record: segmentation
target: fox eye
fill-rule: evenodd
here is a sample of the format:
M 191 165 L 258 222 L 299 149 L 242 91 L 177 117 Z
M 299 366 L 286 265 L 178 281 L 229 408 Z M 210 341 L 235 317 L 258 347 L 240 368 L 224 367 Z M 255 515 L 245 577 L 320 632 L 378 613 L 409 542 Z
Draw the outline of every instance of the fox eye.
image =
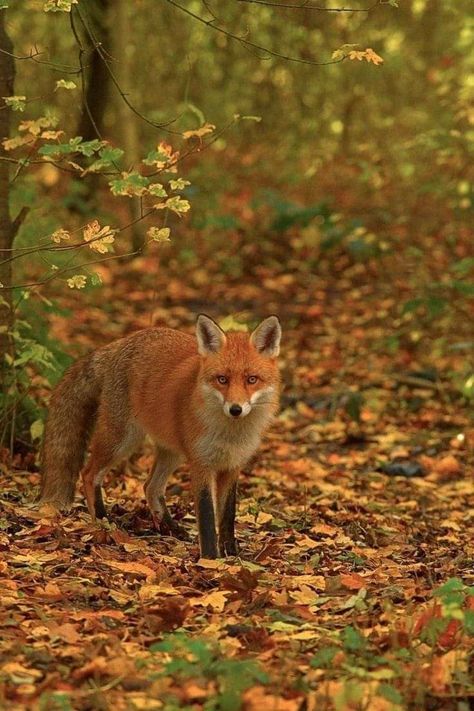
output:
M 216 378 L 219 384 L 224 385 L 228 383 L 228 378 L 224 375 L 217 375 Z
M 256 384 L 259 378 L 255 375 L 252 375 L 247 377 L 247 382 L 250 384 Z

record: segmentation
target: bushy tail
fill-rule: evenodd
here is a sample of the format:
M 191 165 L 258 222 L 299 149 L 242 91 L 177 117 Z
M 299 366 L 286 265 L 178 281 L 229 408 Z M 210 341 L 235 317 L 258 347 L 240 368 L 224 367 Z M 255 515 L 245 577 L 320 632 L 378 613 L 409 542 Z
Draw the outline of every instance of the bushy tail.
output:
M 81 359 L 68 368 L 52 395 L 45 430 L 42 454 L 42 476 L 40 498 L 40 503 L 50 503 L 60 509 L 68 508 L 73 503 L 77 479 L 84 461 L 88 440 L 94 425 L 95 417 L 99 402 L 101 389 L 101 379 L 93 369 L 92 355 Z

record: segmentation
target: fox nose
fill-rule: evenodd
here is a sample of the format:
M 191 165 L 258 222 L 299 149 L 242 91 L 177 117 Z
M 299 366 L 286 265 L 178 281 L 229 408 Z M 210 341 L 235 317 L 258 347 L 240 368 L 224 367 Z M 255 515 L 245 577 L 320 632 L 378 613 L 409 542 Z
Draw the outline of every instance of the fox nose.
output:
M 238 417 L 241 415 L 242 411 L 242 407 L 238 404 L 233 403 L 230 407 L 229 410 L 230 414 L 234 417 Z

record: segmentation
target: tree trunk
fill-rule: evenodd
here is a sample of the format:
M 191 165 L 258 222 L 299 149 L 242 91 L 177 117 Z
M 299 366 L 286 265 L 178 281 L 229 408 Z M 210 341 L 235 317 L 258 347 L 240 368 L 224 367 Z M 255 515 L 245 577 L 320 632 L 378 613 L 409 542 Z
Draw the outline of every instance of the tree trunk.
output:
M 10 287 L 12 283 L 12 273 L 11 262 L 1 264 L 11 256 L 11 250 L 13 245 L 14 231 L 9 209 L 9 162 L 1 159 L 8 157 L 2 145 L 3 140 L 9 136 L 10 124 L 10 109 L 0 99 L 0 282 L 5 288 L 0 288 L 0 377 L 1 393 L 4 389 L 6 369 L 5 354 L 11 351 L 11 337 L 10 333 L 13 318 L 12 305 L 12 297 Z M 5 29 L 6 10 L 0 10 L 0 48 L 11 54 L 0 52 L 0 98 L 14 95 L 14 75 L 15 71 L 13 55 L 13 45 Z
M 94 42 L 86 32 L 84 40 L 86 51 L 84 55 L 84 62 L 87 66 L 85 95 L 85 99 L 76 134 L 82 137 L 84 141 L 90 141 L 103 135 L 104 129 L 104 117 L 107 104 L 110 82 L 109 74 L 105 63 L 94 46 Z M 102 50 L 107 53 L 110 49 L 110 20 L 109 16 L 110 0 L 90 0 L 86 5 L 88 26 L 95 39 L 96 43 L 100 43 Z
M 129 93 L 135 82 L 133 75 L 133 59 L 134 47 L 131 34 L 131 20 L 129 10 L 129 0 L 115 0 L 114 9 L 114 72 L 121 89 L 125 93 Z M 116 139 L 118 144 L 125 152 L 124 158 L 127 167 L 136 167 L 139 160 L 139 142 L 136 117 L 123 100 L 120 94 L 116 91 L 116 113 L 117 119 L 115 123 Z M 143 231 L 139 222 L 131 226 L 131 245 L 133 251 L 139 251 L 143 246 Z M 140 217 L 140 201 L 138 197 L 131 197 L 129 201 L 129 207 L 130 221 L 132 222 Z

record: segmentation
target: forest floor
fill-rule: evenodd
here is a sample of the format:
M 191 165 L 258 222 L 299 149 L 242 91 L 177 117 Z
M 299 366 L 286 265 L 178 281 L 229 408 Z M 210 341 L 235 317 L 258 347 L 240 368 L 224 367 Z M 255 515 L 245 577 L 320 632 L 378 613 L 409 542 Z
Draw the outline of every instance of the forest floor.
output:
M 171 511 L 189 531 L 189 543 L 156 534 L 143 501 L 143 483 L 153 458 L 148 448 L 108 476 L 105 489 L 111 523 L 99 527 L 91 523 L 80 492 L 71 513 L 58 518 L 38 511 L 31 504 L 40 475 L 19 459 L 13 469 L 1 463 L 0 574 L 3 595 L 0 613 L 0 707 L 9 711 L 192 709 L 299 711 L 436 709 L 468 711 L 474 700 L 474 426 L 465 403 L 453 389 L 450 375 L 459 365 L 457 353 L 433 356 L 407 333 L 392 351 L 385 343 L 396 323 L 399 294 L 381 273 L 369 275 L 357 266 L 324 277 L 286 268 L 255 267 L 250 276 L 225 275 L 211 259 L 205 266 L 174 264 L 158 269 L 155 256 L 102 268 L 103 288 L 83 294 L 62 291 L 61 302 L 71 313 L 52 317 L 53 337 L 81 352 L 151 323 L 192 330 L 198 311 L 220 319 L 231 313 L 246 322 L 278 312 L 283 324 L 282 370 L 284 385 L 281 410 L 259 452 L 240 477 L 237 531 L 241 556 L 225 561 L 200 561 L 186 466 L 170 481 L 168 495 Z

